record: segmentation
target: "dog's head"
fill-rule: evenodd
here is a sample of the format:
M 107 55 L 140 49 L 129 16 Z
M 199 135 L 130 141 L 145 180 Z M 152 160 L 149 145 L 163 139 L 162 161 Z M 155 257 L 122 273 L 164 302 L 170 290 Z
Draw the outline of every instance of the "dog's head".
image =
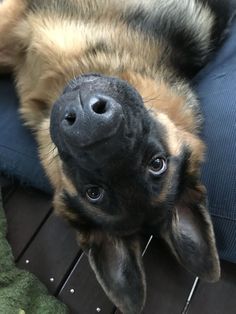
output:
M 165 113 L 157 111 L 151 112 L 144 104 L 145 99 L 128 83 L 121 79 L 94 74 L 87 74 L 79 77 L 68 85 L 54 106 L 51 114 L 50 129 L 51 137 L 59 153 L 57 174 L 60 173 L 60 184 L 56 185 L 55 206 L 66 216 L 79 232 L 79 240 L 81 245 L 88 253 L 90 263 L 99 281 L 114 303 L 125 313 L 139 313 L 143 306 L 145 298 L 145 278 L 141 261 L 140 234 L 145 233 L 162 237 L 168 244 L 177 258 L 187 269 L 206 280 L 213 281 L 219 278 L 219 265 L 211 222 L 206 207 L 206 197 L 204 188 L 199 182 L 199 169 L 203 151 L 203 145 L 197 137 L 178 126 Z

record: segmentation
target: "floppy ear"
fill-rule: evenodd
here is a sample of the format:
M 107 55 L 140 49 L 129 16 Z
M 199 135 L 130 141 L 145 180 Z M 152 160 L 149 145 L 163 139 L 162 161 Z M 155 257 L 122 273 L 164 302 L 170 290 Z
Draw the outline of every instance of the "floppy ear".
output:
M 145 276 L 142 264 L 142 258 L 139 237 L 132 236 L 121 238 L 104 234 L 100 234 L 100 236 L 95 236 L 92 244 L 90 244 L 90 248 L 88 251 L 88 258 L 91 266 L 96 275 L 98 281 L 110 299 L 120 310 L 123 314 L 137 314 L 141 312 L 145 302 L 146 290 Z
M 162 236 L 166 241 L 181 264 L 188 270 L 206 281 L 217 281 L 220 276 L 220 265 L 215 243 L 215 238 L 212 224 L 210 216 L 206 207 L 206 196 L 205 187 L 199 184 L 192 187 L 187 187 L 176 204 L 171 218 L 169 223 L 162 231 Z

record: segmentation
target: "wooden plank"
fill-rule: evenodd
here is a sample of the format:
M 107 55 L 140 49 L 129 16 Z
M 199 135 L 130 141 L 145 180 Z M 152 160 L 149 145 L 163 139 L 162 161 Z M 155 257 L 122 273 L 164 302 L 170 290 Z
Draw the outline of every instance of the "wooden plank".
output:
M 22 253 L 24 251 L 34 235 L 36 234 L 41 225 L 48 215 L 51 209 L 51 200 L 49 196 L 38 191 L 33 189 L 25 189 L 19 187 L 9 198 L 8 200 L 4 202 L 4 207 L 6 214 L 8 225 L 8 233 L 7 237 L 12 247 L 14 256 L 16 261 Z
M 93 272 L 90 267 L 88 260 L 84 253 L 78 260 L 73 270 L 61 290 L 58 296 L 60 300 L 61 300 L 68 305 L 71 311 L 70 313 L 77 314 L 91 314 L 95 313 L 108 314 L 114 313 L 115 309 L 113 305 L 109 300 L 98 283 Z
M 200 282 L 192 300 L 189 307 L 188 314 L 225 314 L 236 314 L 236 264 L 226 262 L 222 262 L 222 274 L 221 279 L 219 282 L 212 284 Z
M 74 264 L 80 254 L 80 250 L 76 240 L 75 231 L 61 218 L 52 214 L 47 220 L 33 240 L 30 245 L 21 257 L 17 265 L 34 273 L 48 288 L 52 294 L 56 294 L 60 288 Z
M 147 299 L 144 311 L 145 314 L 180 314 L 184 308 L 187 299 L 195 279 L 195 277 L 187 272 L 183 267 L 179 265 L 175 259 L 163 243 L 159 240 L 153 239 L 144 257 L 144 262 L 146 274 L 147 286 Z

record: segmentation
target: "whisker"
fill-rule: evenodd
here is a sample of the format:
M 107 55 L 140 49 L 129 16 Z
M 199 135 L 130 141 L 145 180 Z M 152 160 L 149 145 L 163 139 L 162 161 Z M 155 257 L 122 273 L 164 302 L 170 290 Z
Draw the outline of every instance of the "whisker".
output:
M 58 156 L 59 158 L 59 154 L 57 154 L 51 158 L 50 161 L 45 160 L 47 159 L 43 160 L 48 163 L 46 164 L 49 166 L 51 166 L 51 165 Z
M 161 100 L 161 98 L 159 96 L 151 97 L 152 96 L 143 98 L 143 102 L 145 103 L 156 100 Z
M 51 129 L 49 128 L 39 128 L 38 131 L 49 131 Z
M 49 154 L 53 152 L 57 147 L 52 143 L 49 143 L 47 144 L 39 146 L 43 149 L 50 148 L 48 147 L 53 146 L 49 151 L 47 154 Z
M 59 154 L 57 153 L 53 156 L 49 159 L 51 160 L 47 160 L 50 158 L 48 158 L 49 154 L 51 155 L 54 151 L 56 147 L 54 147 L 54 149 L 49 153 L 45 154 L 45 156 L 43 157 L 46 157 L 41 159 L 48 164 L 50 166 L 54 160 L 58 157 L 59 157 Z

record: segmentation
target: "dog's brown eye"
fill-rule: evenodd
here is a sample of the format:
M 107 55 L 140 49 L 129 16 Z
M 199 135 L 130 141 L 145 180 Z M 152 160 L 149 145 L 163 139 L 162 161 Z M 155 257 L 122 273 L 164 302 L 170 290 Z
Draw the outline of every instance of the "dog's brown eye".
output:
M 151 173 L 152 174 L 156 176 L 160 175 L 166 171 L 167 169 L 167 162 L 165 158 L 161 158 L 159 157 L 154 159 L 153 159 L 149 165 L 149 170 Z
M 102 188 L 95 186 L 88 188 L 86 192 L 86 196 L 89 201 L 92 202 L 97 202 L 101 200 L 103 196 L 104 192 L 104 190 Z

